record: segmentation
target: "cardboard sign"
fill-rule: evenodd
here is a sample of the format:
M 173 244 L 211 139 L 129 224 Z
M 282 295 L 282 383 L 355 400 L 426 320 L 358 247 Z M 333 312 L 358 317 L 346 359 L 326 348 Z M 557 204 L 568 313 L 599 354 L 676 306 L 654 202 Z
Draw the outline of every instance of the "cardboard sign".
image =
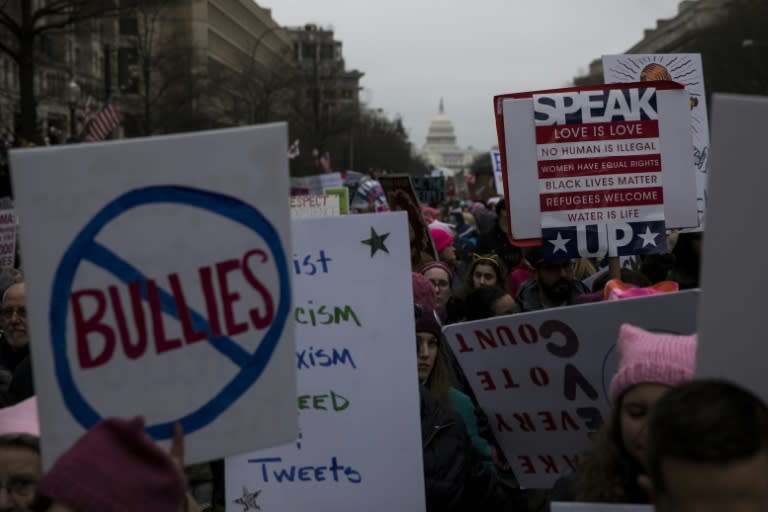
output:
M 662 198 L 666 228 L 683 228 L 697 225 L 695 178 L 691 172 L 689 100 L 681 85 L 671 82 L 647 82 L 640 84 L 599 85 L 504 95 L 495 97 L 497 127 L 505 181 L 510 240 L 521 245 L 540 244 L 542 233 L 541 213 L 546 213 L 547 202 L 542 205 L 540 180 L 552 178 L 567 186 L 571 179 L 570 185 L 588 189 L 585 173 L 597 180 L 596 193 L 581 190 L 561 205 L 550 202 L 549 206 L 571 206 L 575 210 L 626 206 L 631 211 L 625 219 L 565 217 L 573 227 L 572 240 L 562 242 L 570 236 L 562 235 L 558 241 L 567 251 L 578 244 L 576 225 L 585 232 L 582 242 L 592 237 L 596 243 L 581 246 L 595 257 L 601 245 L 606 255 L 611 243 L 620 255 L 623 248 L 639 241 L 647 248 L 656 227 L 629 225 L 639 220 L 634 207 Z M 564 142 L 572 142 L 569 153 L 561 155 L 552 148 L 545 163 L 539 158 L 537 133 L 548 129 Z M 658 117 L 658 147 L 631 142 L 631 137 L 636 135 L 644 115 Z M 627 179 L 636 175 L 647 177 L 656 176 L 657 183 L 630 184 Z M 659 181 L 662 189 L 653 199 L 636 193 L 655 186 Z M 638 93 L 642 89 L 655 89 L 656 108 L 652 108 L 650 96 Z M 612 164 L 611 155 L 618 152 L 627 158 L 615 160 L 621 167 Z M 609 231 L 605 227 L 605 221 L 618 221 Z M 547 127 L 535 126 L 539 122 L 555 123 Z M 573 157 L 581 157 L 580 166 L 576 165 Z M 601 140 L 612 136 L 624 139 Z M 626 122 L 614 123 L 621 116 Z M 662 237 L 658 236 L 653 239 L 658 243 Z M 649 155 L 661 155 L 656 160 Z M 610 132 L 615 123 L 615 133 Z M 599 192 L 603 188 L 611 190 Z
M 339 195 L 300 195 L 298 196 L 291 196 L 291 214 L 292 218 L 301 218 L 318 217 L 337 216 L 340 215 Z
M 305 274 L 295 277 L 296 364 L 298 371 L 298 392 L 293 403 L 299 411 L 300 434 L 296 443 L 226 459 L 226 502 L 228 511 L 241 512 L 249 499 L 262 510 L 301 511 L 310 510 L 423 511 L 425 507 L 417 372 L 413 341 L 415 331 L 410 276 L 404 269 L 410 264 L 406 216 L 400 212 L 317 219 L 296 220 L 293 224 L 294 250 L 309 254 L 322 254 L 325 262 L 314 275 Z
M 494 177 L 495 188 L 497 195 L 504 197 L 503 174 L 501 162 L 501 154 L 499 150 L 491 150 L 490 154 Z
M 411 268 L 416 271 L 427 262 L 437 259 L 437 254 L 409 176 L 405 175 L 397 176 L 382 176 L 379 181 L 385 193 L 391 211 L 406 211 L 408 215 L 411 253 Z
M 339 197 L 339 213 L 342 215 L 349 215 L 350 206 L 349 189 L 345 186 L 340 187 L 332 187 L 323 189 L 323 195 L 335 195 Z
M 0 210 L 0 269 L 14 268 L 16 251 L 16 243 L 17 221 L 15 211 L 11 209 Z
M 698 290 L 649 297 L 545 310 L 447 326 L 443 332 L 462 367 L 521 486 L 535 488 L 550 488 L 559 477 L 573 471 L 581 453 L 590 446 L 590 433 L 597 431 L 611 409 L 607 390 L 618 363 L 615 345 L 620 325 L 625 322 L 651 330 L 689 334 L 695 331 Z
M 430 206 L 439 205 L 445 201 L 446 191 L 446 182 L 444 177 L 421 177 L 413 176 L 411 179 L 419 201 L 423 204 Z
M 322 195 L 325 188 L 338 188 L 344 186 L 344 181 L 340 172 L 331 172 L 322 174 L 302 177 L 293 177 L 290 179 L 291 189 L 291 195 Z
M 653 512 L 654 508 L 650 505 L 607 504 L 603 503 L 589 503 L 567 502 L 552 502 L 550 505 L 550 512 Z
M 766 277 L 759 269 L 766 246 L 764 235 L 764 220 L 759 213 L 765 202 L 765 191 L 768 187 L 768 166 L 763 154 L 765 150 L 765 131 L 761 128 L 763 115 L 768 115 L 768 98 L 717 94 L 713 98 L 713 153 L 709 200 L 707 206 L 707 227 L 704 241 L 701 276 L 702 288 L 699 342 L 697 352 L 697 376 L 729 379 L 751 390 L 768 403 L 768 378 L 765 367 L 765 333 L 764 312 Z M 738 257 L 734 260 L 733 247 L 738 248 Z
M 666 248 L 657 95 L 654 87 L 626 89 L 608 89 L 583 93 L 546 93 L 533 95 L 540 200 L 543 255 L 545 259 L 613 256 L 663 252 Z M 589 109 L 576 109 L 574 103 L 587 102 Z
M 297 253 L 290 249 L 287 162 L 283 148 L 288 133 L 284 123 L 255 127 L 114 142 L 15 151 L 10 154 L 17 211 L 24 224 L 20 240 L 25 249 L 25 268 L 35 387 L 38 391 L 43 461 L 46 468 L 83 433 L 105 417 L 145 417 L 148 434 L 158 440 L 169 440 L 176 421 L 184 427 L 188 464 L 294 440 L 297 433 L 293 324 L 290 320 L 292 276 L 318 255 Z
M 700 54 L 632 54 L 630 55 L 607 55 L 602 57 L 604 79 L 606 83 L 644 82 L 652 80 L 671 80 L 682 83 L 689 94 L 691 131 L 693 142 L 693 164 L 695 171 L 697 191 L 697 208 L 700 222 L 702 222 L 706 205 L 707 187 L 707 177 L 710 148 L 709 126 L 703 68 Z

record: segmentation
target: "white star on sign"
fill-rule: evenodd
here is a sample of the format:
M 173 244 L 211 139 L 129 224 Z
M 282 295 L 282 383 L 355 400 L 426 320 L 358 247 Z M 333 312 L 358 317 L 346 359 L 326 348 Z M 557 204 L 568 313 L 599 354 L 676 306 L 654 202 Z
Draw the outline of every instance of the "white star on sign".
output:
M 659 233 L 655 233 L 651 232 L 650 227 L 646 225 L 646 230 L 644 234 L 640 234 L 637 236 L 643 240 L 642 248 L 644 248 L 648 245 L 651 245 L 657 248 L 657 244 L 655 240 Z
M 560 232 L 557 233 L 557 238 L 553 240 L 548 241 L 554 245 L 553 254 L 554 254 L 561 250 L 567 254 L 568 252 L 566 246 L 571 239 L 566 238 L 562 238 L 562 236 Z

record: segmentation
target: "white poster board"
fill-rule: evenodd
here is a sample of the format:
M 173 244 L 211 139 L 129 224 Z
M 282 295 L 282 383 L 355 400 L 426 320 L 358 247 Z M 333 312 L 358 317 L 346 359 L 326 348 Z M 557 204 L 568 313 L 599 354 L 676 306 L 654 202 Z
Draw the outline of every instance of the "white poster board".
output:
M 653 512 L 654 508 L 650 505 L 607 504 L 603 503 L 590 503 L 568 502 L 552 502 L 550 505 L 550 512 Z
M 574 103 L 584 114 L 593 109 L 599 110 L 612 106 L 595 99 L 595 105 L 591 105 L 591 96 L 594 92 L 624 85 L 620 84 L 611 86 L 602 85 L 570 88 L 505 95 L 497 98 L 500 120 L 498 124 L 500 143 L 505 145 L 504 153 L 508 193 L 508 218 L 512 238 L 516 240 L 529 240 L 541 238 L 542 232 L 541 226 L 540 173 L 537 151 L 533 94 L 571 93 L 578 101 Z M 689 105 L 688 94 L 678 85 L 671 82 L 654 82 L 657 93 L 660 151 L 662 168 L 659 174 L 663 189 L 664 212 L 666 228 L 684 228 L 698 225 L 695 176 L 691 172 L 692 164 Z M 550 164 L 557 166 L 556 160 Z
M 325 188 L 336 188 L 344 186 L 344 180 L 340 172 L 332 172 L 323 174 L 300 177 L 292 177 L 290 180 L 291 188 L 301 193 L 313 195 L 322 195 Z
M 700 332 L 697 353 L 697 376 L 725 378 L 747 387 L 768 403 L 768 377 L 765 366 L 765 291 L 768 281 L 764 272 L 756 270 L 768 248 L 764 236 L 764 217 L 758 213 L 765 202 L 765 192 L 768 188 L 768 165 L 763 154 L 766 146 L 763 117 L 768 115 L 768 98 L 717 94 L 713 98 L 713 151 L 706 231 L 704 239 L 701 277 Z M 745 270 L 733 272 L 725 268 Z M 734 247 L 738 255 L 734 261 Z
M 5 269 L 14 267 L 16 250 L 17 224 L 17 218 L 13 209 L 0 210 L 0 268 Z
M 490 151 L 490 155 L 494 178 L 495 189 L 497 194 L 502 197 L 505 197 L 505 193 L 503 183 L 503 174 L 501 162 L 501 157 L 499 149 L 495 149 Z
M 709 126 L 703 68 L 700 54 L 625 54 L 623 55 L 606 55 L 602 57 L 604 79 L 606 83 L 619 83 L 658 80 L 672 80 L 683 84 L 689 94 L 690 116 L 690 127 L 693 145 L 693 164 L 695 171 L 697 191 L 697 208 L 700 222 L 702 222 L 706 205 L 708 165 L 710 150 Z
M 340 206 L 340 196 L 336 195 L 300 195 L 298 196 L 291 196 L 290 201 L 292 218 L 302 218 L 319 217 L 336 216 L 341 215 Z
M 96 144 L 62 146 L 10 152 L 17 211 L 24 224 L 22 235 L 35 385 L 38 391 L 43 459 L 46 468 L 84 432 L 105 417 L 145 417 L 147 432 L 157 440 L 170 439 L 175 421 L 184 427 L 188 464 L 289 441 L 297 436 L 293 326 L 290 321 L 292 272 L 287 167 L 284 149 L 288 129 L 282 124 Z
M 248 500 L 260 507 L 248 510 L 315 511 L 359 510 L 388 512 L 398 510 L 423 511 L 425 507 L 417 370 L 414 343 L 415 326 L 409 268 L 410 260 L 407 214 L 400 212 L 300 220 L 293 221 L 294 252 L 313 255 L 314 275 L 309 267 L 295 278 L 295 311 L 297 344 L 298 394 L 293 405 L 299 408 L 300 435 L 296 443 L 226 459 L 226 500 L 228 512 L 241 512 Z
M 462 367 L 521 486 L 533 488 L 550 488 L 558 478 L 573 471 L 580 455 L 590 444 L 589 434 L 597 430 L 610 411 L 609 384 L 618 363 L 615 345 L 620 325 L 626 322 L 646 329 L 688 334 L 696 330 L 697 290 L 648 297 L 553 309 L 451 325 L 444 329 L 447 340 Z

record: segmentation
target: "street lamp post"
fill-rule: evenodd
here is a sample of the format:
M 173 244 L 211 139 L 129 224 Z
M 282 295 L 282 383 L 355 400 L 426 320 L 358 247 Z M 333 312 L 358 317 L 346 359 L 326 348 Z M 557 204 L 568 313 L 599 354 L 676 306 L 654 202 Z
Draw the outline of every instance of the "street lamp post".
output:
M 73 77 L 68 84 L 68 104 L 70 112 L 70 138 L 75 139 L 77 129 L 76 124 L 75 111 L 80 99 L 81 89 Z

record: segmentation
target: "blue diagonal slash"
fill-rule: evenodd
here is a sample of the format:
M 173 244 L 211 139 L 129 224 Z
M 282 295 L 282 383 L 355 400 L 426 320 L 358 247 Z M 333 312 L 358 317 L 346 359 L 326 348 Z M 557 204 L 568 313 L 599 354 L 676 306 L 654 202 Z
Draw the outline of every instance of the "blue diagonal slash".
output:
M 156 439 L 169 439 L 172 435 L 173 425 L 179 421 L 186 433 L 192 433 L 208 425 L 215 420 L 246 392 L 259 378 L 268 364 L 282 336 L 290 310 L 291 296 L 289 273 L 286 255 L 277 230 L 259 210 L 239 199 L 208 191 L 178 186 L 154 186 L 129 191 L 109 203 L 88 222 L 65 252 L 54 275 L 49 312 L 49 324 L 55 373 L 65 404 L 77 422 L 85 429 L 89 429 L 103 419 L 81 393 L 72 375 L 67 350 L 67 319 L 70 295 L 75 276 L 82 261 L 88 261 L 111 273 L 124 283 L 147 280 L 144 275 L 124 259 L 96 241 L 97 236 L 105 226 L 124 213 L 134 208 L 151 204 L 179 204 L 198 208 L 227 219 L 248 228 L 264 241 L 270 251 L 277 269 L 279 284 L 279 299 L 274 318 L 254 352 L 250 354 L 227 336 L 209 337 L 208 343 L 241 369 L 229 382 L 204 405 L 175 420 L 147 426 L 146 431 Z M 159 290 L 162 311 L 178 319 L 179 315 L 173 297 L 165 291 Z M 197 312 L 189 311 L 195 329 L 210 331 L 207 320 Z M 147 300 L 146 287 L 142 287 L 142 297 Z
M 111 270 L 116 277 L 126 284 L 138 281 L 144 281 L 148 279 L 137 269 L 106 247 L 94 241 L 83 256 L 83 259 L 103 268 Z M 251 355 L 226 335 L 215 338 L 210 336 L 206 339 L 212 347 L 226 356 L 241 368 L 248 364 Z M 162 289 L 158 288 L 159 295 L 162 311 L 176 319 L 180 319 L 173 296 Z M 211 332 L 209 325 L 203 316 L 189 308 L 190 317 L 197 331 Z M 141 286 L 141 295 L 144 300 L 148 300 L 147 287 Z

